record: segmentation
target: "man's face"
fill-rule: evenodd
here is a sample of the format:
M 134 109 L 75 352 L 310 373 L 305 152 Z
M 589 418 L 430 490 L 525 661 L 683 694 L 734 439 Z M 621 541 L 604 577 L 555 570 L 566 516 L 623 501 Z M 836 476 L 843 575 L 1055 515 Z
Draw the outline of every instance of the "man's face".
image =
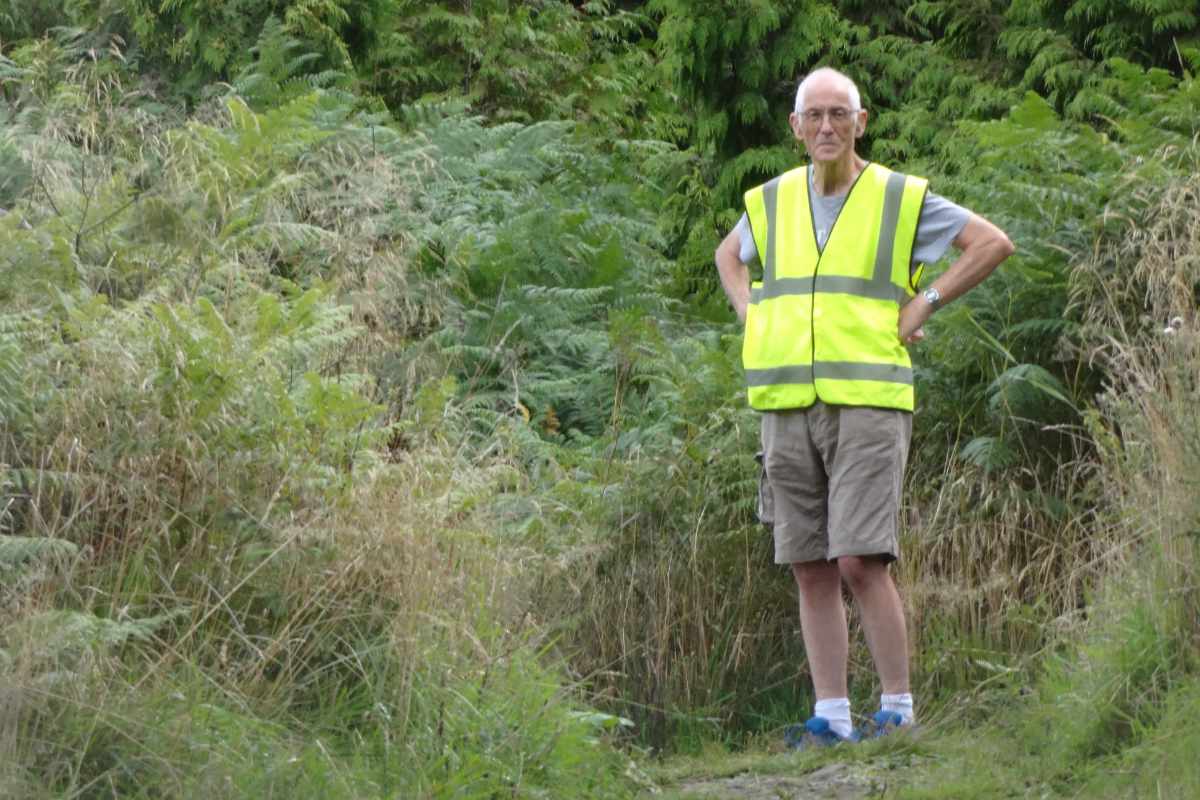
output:
M 815 81 L 808 87 L 804 100 L 804 111 L 790 114 L 789 120 L 795 137 L 804 143 L 810 158 L 815 162 L 832 162 L 845 158 L 854 151 L 854 141 L 864 133 L 867 116 L 866 110 L 853 111 L 846 86 L 833 75 Z

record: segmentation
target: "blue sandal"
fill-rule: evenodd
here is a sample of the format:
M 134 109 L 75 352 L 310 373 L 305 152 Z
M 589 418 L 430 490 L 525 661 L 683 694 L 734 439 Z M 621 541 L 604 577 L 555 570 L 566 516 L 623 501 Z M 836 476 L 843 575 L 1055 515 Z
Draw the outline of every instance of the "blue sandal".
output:
M 893 711 L 879 710 L 872 718 L 872 727 L 870 733 L 871 738 L 879 738 L 885 736 L 902 727 L 910 727 L 911 723 L 906 725 L 904 718 L 899 712 Z
M 860 741 L 862 735 L 856 730 L 852 730 L 849 736 L 843 737 L 832 730 L 828 720 L 822 717 L 813 717 L 802 724 L 794 724 L 787 727 L 784 732 L 785 745 L 791 749 L 802 750 L 832 746 L 844 743 L 854 743 Z

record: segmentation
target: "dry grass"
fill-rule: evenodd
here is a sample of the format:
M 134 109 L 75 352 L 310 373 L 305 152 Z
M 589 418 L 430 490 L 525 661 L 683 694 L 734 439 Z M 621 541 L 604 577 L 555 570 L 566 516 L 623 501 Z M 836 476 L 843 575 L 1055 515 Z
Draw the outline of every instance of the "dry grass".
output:
M 952 636 L 964 650 L 949 657 L 970 660 L 972 648 L 985 661 L 990 650 L 1003 661 L 1036 651 L 1045 640 L 1041 622 L 1049 618 L 1068 625 L 1073 614 L 1084 605 L 1087 592 L 1101 573 L 1112 542 L 1106 539 L 1094 511 L 1093 469 L 1083 460 L 1063 467 L 1047 483 L 1029 471 L 1020 480 L 1010 473 L 994 474 L 965 465 L 952 454 L 947 460 L 943 478 L 925 513 L 911 515 L 898 576 L 909 610 L 914 648 L 919 651 L 946 646 L 945 636 Z M 937 680 L 936 674 L 921 677 Z
M 379 763 L 409 762 L 411 789 L 437 779 L 443 750 L 455 746 L 468 761 L 474 750 L 457 738 L 541 701 L 542 728 L 529 718 L 530 730 L 554 737 L 578 695 L 571 685 L 540 689 L 553 673 L 516 667 L 544 648 L 545 631 L 529 606 L 533 586 L 544 570 L 546 558 L 528 549 L 503 543 L 491 532 L 488 514 L 475 511 L 506 484 L 510 467 L 500 460 L 472 463 L 449 444 L 426 441 L 421 449 L 382 468 L 344 503 L 324 514 L 294 517 L 265 531 L 254 556 L 216 551 L 197 540 L 183 550 L 164 554 L 160 544 L 133 536 L 123 549 L 45 573 L 33 600 L 6 608 L 3 712 L 0 716 L 0 760 L 12 766 L 4 780 L 37 774 L 75 792 L 97 766 L 93 761 L 138 762 L 140 779 L 180 789 L 207 781 L 206 770 L 235 769 L 253 758 L 229 749 L 196 761 L 185 754 L 211 723 L 194 714 L 211 705 L 237 710 L 242 726 L 275 725 L 276 745 L 303 761 L 309 745 L 285 732 L 316 726 L 335 738 L 355 728 L 376 741 Z M 186 609 L 183 619 L 158 625 L 148 640 L 126 633 L 113 640 L 80 640 L 77 648 L 55 652 L 29 623 L 90 586 L 105 588 L 106 620 L 144 617 L 147 608 Z M 161 705 L 148 697 L 194 697 L 165 731 Z M 521 754 L 535 735 L 517 728 L 497 745 Z M 521 694 L 524 680 L 533 694 L 514 706 L 513 693 Z M 494 698 L 485 693 L 489 682 L 496 684 Z M 350 768 L 334 759 L 330 769 Z M 73 675 L 66 684 L 52 675 Z
M 588 571 L 578 576 L 580 610 L 573 636 L 587 652 L 575 661 L 588 667 L 598 692 L 642 723 L 641 736 L 650 744 L 663 747 L 677 734 L 712 736 L 727 727 L 758 727 L 773 704 L 786 705 L 800 688 L 802 657 L 789 578 L 781 571 L 767 566 L 770 559 L 766 535 L 754 528 L 712 538 L 696 531 L 684 541 L 655 541 L 646 531 L 635 535 L 588 566 Z
M 1180 623 L 1195 637 L 1200 637 L 1200 560 L 1196 549 L 1200 541 L 1200 373 L 1200 224 L 1195 208 L 1200 207 L 1200 179 L 1193 177 L 1167 188 L 1151 216 L 1152 225 L 1130 232 L 1119 255 L 1132 267 L 1122 281 L 1139 298 L 1146 313 L 1135 324 L 1129 320 L 1126 308 L 1112 303 L 1095 307 L 1091 320 L 1096 342 L 1092 356 L 1103 363 L 1113 378 L 1099 401 L 1105 420 L 1097 423 L 1096 438 L 1101 442 L 1106 494 L 1121 507 L 1140 511 L 1120 517 L 1128 537 L 1148 540 L 1137 550 L 1139 557 L 1155 554 L 1145 562 L 1158 567 L 1149 574 L 1162 587 L 1168 587 Z

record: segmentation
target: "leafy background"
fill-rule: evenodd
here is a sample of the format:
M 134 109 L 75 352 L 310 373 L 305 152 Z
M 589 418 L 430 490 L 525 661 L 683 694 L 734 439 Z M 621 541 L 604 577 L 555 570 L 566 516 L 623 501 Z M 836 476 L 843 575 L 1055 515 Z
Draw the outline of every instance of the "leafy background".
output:
M 801 159 L 785 123 L 798 75 L 826 63 L 853 75 L 872 114 L 863 154 L 916 174 L 1007 230 L 1019 252 L 979 289 L 938 315 L 915 353 L 919 398 L 899 573 L 913 631 L 915 689 L 932 733 L 949 741 L 1001 708 L 1021 708 L 990 749 L 948 760 L 931 796 L 1003 796 L 1014 791 L 1115 796 L 1155 789 L 1185 797 L 1200 781 L 1187 750 L 1197 698 L 1195 326 L 1200 245 L 1196 217 L 1200 41 L 1196 2 L 898 2 L 367 0 L 239 3 L 8 0 L 0 9 L 0 638 L 0 793 L 16 797 L 287 796 L 622 797 L 652 790 L 660 755 L 758 747 L 810 706 L 789 578 L 770 564 L 770 539 L 754 521 L 756 418 L 742 399 L 739 332 L 714 276 L 711 251 L 739 216 L 741 192 Z M 875 688 L 864 644 L 853 643 L 855 708 L 870 709 Z M 1021 775 L 971 765 L 998 751 L 1029 768 Z

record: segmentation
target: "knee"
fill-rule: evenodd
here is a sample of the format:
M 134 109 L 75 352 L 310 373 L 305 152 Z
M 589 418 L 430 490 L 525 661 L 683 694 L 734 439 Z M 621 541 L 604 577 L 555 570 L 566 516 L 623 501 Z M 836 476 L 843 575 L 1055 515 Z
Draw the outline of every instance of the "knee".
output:
M 793 563 L 791 567 L 794 580 L 801 591 L 815 592 L 828 591 L 832 586 L 835 591 L 840 591 L 840 584 L 841 578 L 837 567 L 834 563 L 820 561 Z
M 869 557 L 845 556 L 837 559 L 837 566 L 841 577 L 853 593 L 858 594 L 861 590 L 869 588 L 887 575 L 887 564 L 883 560 Z

